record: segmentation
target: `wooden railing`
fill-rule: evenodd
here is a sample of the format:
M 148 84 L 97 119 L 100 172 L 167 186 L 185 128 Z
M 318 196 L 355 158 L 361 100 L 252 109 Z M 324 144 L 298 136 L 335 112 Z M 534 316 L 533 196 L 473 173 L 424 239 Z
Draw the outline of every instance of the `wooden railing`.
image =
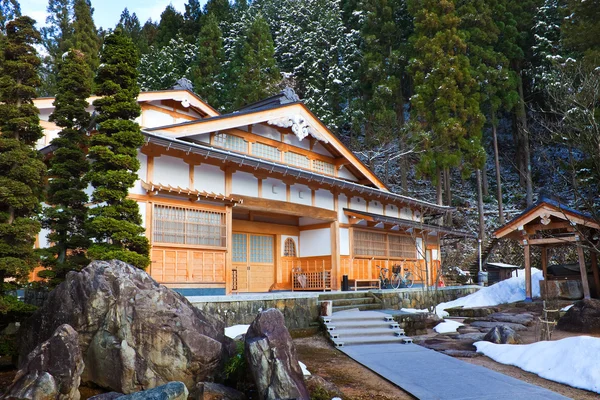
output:
M 390 276 L 393 265 L 401 265 L 410 271 L 415 283 L 423 283 L 427 280 L 429 285 L 433 285 L 436 276 L 439 276 L 440 262 L 439 260 L 432 261 L 426 264 L 425 260 L 410 260 L 404 261 L 385 259 L 369 259 L 344 257 L 341 259 L 340 272 L 340 276 L 347 275 L 350 280 L 361 279 L 377 279 L 379 272 L 377 266 L 388 269 L 388 279 Z
M 292 291 L 324 291 L 331 290 L 332 276 L 330 264 L 323 259 L 299 259 L 297 260 L 290 261 L 295 266 L 291 268 L 291 275 Z

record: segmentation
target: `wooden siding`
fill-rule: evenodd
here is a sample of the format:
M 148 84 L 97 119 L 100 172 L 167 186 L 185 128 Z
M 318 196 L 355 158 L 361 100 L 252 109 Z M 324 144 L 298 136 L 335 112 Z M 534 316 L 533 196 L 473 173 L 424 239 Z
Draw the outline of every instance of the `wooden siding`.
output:
M 226 252 L 209 250 L 179 248 L 175 247 L 153 247 L 151 254 L 151 264 L 148 271 L 153 278 L 159 282 L 164 283 L 225 283 L 225 260 Z

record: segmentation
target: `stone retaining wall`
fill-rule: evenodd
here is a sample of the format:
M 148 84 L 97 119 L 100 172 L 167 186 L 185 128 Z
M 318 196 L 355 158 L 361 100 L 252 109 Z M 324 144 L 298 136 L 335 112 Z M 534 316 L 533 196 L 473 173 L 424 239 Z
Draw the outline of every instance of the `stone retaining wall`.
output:
M 277 308 L 282 312 L 285 318 L 285 324 L 288 329 L 304 329 L 317 322 L 319 317 L 318 294 L 304 294 L 292 296 L 286 293 L 281 295 L 273 294 L 258 295 L 206 296 L 189 298 L 193 305 L 204 311 L 219 316 L 225 323 L 227 327 L 238 324 L 251 324 L 259 312 L 271 308 Z
M 398 309 L 405 308 L 426 309 L 440 303 L 451 301 L 478 291 L 482 287 L 473 285 L 468 286 L 448 287 L 426 290 L 422 288 L 401 289 L 397 291 L 372 291 L 373 294 L 382 301 L 383 308 L 388 309 Z

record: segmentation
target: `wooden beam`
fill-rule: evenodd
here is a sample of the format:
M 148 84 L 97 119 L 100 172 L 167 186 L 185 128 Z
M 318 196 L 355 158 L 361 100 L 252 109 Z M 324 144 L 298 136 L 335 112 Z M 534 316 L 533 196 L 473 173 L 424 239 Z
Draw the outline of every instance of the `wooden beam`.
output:
M 236 207 L 243 209 L 279 213 L 298 216 L 300 217 L 305 216 L 326 221 L 334 221 L 337 219 L 337 215 L 335 211 L 299 204 L 282 201 L 266 199 L 260 199 L 248 196 L 236 195 L 236 198 L 241 200 L 243 202 Z
M 529 244 L 525 244 L 524 249 L 525 272 L 526 288 L 526 297 L 525 302 L 532 302 L 532 282 L 531 275 L 530 252 L 530 248 Z
M 600 275 L 598 267 L 598 263 L 597 254 L 595 251 L 591 250 L 590 259 L 591 257 L 591 266 L 593 274 L 595 286 L 596 294 L 596 298 L 600 298 Z
M 590 292 L 588 280 L 587 276 L 587 272 L 583 248 L 582 246 L 577 246 L 578 257 L 579 259 L 580 270 L 582 285 L 585 300 L 586 299 L 590 299 Z
M 574 236 L 559 237 L 551 238 L 533 239 L 529 239 L 528 242 L 531 245 L 536 245 L 559 244 L 566 244 L 578 241 L 579 239 L 580 238 L 576 235 L 572 235 Z
M 233 231 L 243 233 L 266 234 L 276 234 L 292 236 L 299 236 L 299 231 L 298 226 L 282 225 L 270 223 L 241 220 L 234 219 L 232 223 L 233 225 Z
M 569 222 L 563 221 L 565 222 L 551 222 L 551 223 L 547 225 L 541 224 L 537 224 L 527 225 L 526 228 L 527 230 L 536 231 L 541 231 L 557 229 L 563 229 L 572 227 L 572 224 Z

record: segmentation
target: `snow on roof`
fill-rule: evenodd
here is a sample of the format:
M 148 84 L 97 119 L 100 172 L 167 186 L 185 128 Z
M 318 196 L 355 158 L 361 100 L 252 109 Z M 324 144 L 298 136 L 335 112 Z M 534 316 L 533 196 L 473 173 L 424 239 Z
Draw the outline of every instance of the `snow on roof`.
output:
M 511 269 L 519 269 L 523 267 L 519 266 L 504 263 L 496 262 L 487 262 L 486 265 L 495 267 Z

